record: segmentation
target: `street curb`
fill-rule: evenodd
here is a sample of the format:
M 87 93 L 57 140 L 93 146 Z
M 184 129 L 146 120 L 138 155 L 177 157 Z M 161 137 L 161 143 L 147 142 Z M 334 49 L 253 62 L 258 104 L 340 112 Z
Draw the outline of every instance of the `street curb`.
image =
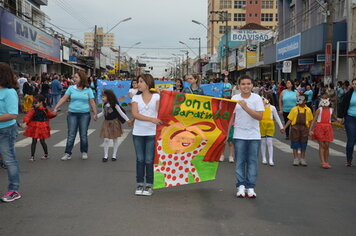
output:
M 331 122 L 332 125 L 337 127 L 345 129 L 344 128 L 346 127 L 344 125 L 337 122 Z

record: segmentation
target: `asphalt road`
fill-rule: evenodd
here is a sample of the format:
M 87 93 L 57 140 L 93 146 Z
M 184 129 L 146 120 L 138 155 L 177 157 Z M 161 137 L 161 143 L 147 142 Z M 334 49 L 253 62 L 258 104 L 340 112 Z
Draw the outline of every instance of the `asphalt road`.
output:
M 33 163 L 27 162 L 30 155 L 29 142 L 20 134 L 18 138 L 17 156 L 21 166 L 21 189 L 22 199 L 8 204 L 0 203 L 0 235 L 47 235 L 169 235 L 356 235 L 356 167 L 344 167 L 345 142 L 346 138 L 343 130 L 336 128 L 334 133 L 338 144 L 330 144 L 334 154 L 331 158 L 332 169 L 326 170 L 320 168 L 317 148 L 308 147 L 307 152 L 308 167 L 292 167 L 292 153 L 287 147 L 288 143 L 281 134 L 277 134 L 275 145 L 275 167 L 259 165 L 259 175 L 256 188 L 257 199 L 239 199 L 235 197 L 235 188 L 234 165 L 226 162 L 220 164 L 216 180 L 207 182 L 159 190 L 155 190 L 154 195 L 150 197 L 134 197 L 135 181 L 135 156 L 131 134 L 127 129 L 127 135 L 119 147 L 119 161 L 102 163 L 103 150 L 99 136 L 102 120 L 96 122 L 92 121 L 90 126 L 91 132 L 89 139 L 89 160 L 80 160 L 79 145 L 75 146 L 72 160 L 64 162 L 59 160 L 63 154 L 66 135 L 66 114 L 62 115 L 52 120 L 51 125 L 55 133 L 48 141 L 50 155 L 50 159 L 45 162 L 38 159 L 43 154 L 39 143 L 37 149 L 37 161 Z M 3 193 L 6 189 L 6 171 L 0 169 L 0 186 Z

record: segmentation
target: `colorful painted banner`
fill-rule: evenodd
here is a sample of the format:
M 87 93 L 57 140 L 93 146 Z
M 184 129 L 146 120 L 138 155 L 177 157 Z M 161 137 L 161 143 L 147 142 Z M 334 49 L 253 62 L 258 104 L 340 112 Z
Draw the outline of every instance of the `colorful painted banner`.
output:
M 247 67 L 254 65 L 257 63 L 257 45 L 247 45 L 246 50 L 246 61 Z
M 118 101 L 123 107 L 132 105 L 131 104 L 131 100 L 128 94 L 128 92 L 131 86 L 131 81 L 123 81 L 119 80 L 111 81 L 101 80 L 97 80 L 97 104 L 103 104 L 102 97 L 100 96 L 105 89 L 109 89 L 113 91 L 118 99 Z M 156 89 L 159 88 L 167 90 L 173 90 L 174 81 L 161 81 L 157 80 L 156 79 L 155 84 Z
M 210 84 L 201 84 L 200 86 L 203 90 L 204 91 L 204 95 L 209 96 L 220 98 L 224 97 L 223 96 L 224 83 L 212 83 Z M 183 83 L 184 87 L 188 87 L 191 85 L 187 82 L 185 82 Z
M 162 125 L 157 126 L 156 145 L 156 152 L 154 166 L 154 189 L 212 180 L 215 179 L 219 158 L 224 150 L 225 144 L 228 134 L 229 124 L 232 117 L 236 102 L 229 100 L 197 95 L 180 93 L 169 91 L 161 91 L 160 108 L 158 118 L 163 121 Z

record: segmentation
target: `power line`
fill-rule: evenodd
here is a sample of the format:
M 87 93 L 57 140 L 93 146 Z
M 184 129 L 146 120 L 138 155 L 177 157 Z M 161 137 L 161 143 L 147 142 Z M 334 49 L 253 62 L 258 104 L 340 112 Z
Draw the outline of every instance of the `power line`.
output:
M 90 25 L 92 25 L 87 22 L 87 21 L 80 17 L 69 8 L 63 4 L 64 3 L 59 0 L 58 0 L 53 1 L 69 15 L 78 21 L 82 24 L 86 26 Z

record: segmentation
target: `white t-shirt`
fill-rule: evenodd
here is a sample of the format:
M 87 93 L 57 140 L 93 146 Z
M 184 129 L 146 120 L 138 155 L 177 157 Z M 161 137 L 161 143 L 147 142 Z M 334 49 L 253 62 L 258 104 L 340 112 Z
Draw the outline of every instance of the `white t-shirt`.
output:
M 142 115 L 149 117 L 157 118 L 158 114 L 157 109 L 157 103 L 160 99 L 160 95 L 155 93 L 156 94 L 153 94 L 151 99 L 149 103 L 145 104 L 142 97 L 142 94 L 138 95 L 134 95 L 132 99 L 132 103 L 137 102 L 138 112 Z M 144 121 L 136 119 L 134 122 L 133 133 L 133 135 L 140 136 L 149 136 L 156 135 L 156 125 L 153 123 L 148 121 Z
M 234 134 L 233 137 L 234 139 L 253 140 L 260 140 L 261 138 L 260 130 L 259 125 L 259 121 L 253 118 L 237 103 L 235 110 Z M 256 94 L 251 93 L 250 97 L 246 99 L 241 97 L 241 94 L 236 95 L 231 98 L 231 100 L 245 100 L 249 108 L 256 111 L 264 111 L 264 105 L 260 96 Z
M 22 77 L 18 79 L 19 91 L 18 92 L 21 96 L 23 93 L 23 86 L 26 81 L 27 83 L 27 79 L 23 77 Z
M 129 93 L 133 94 L 131 95 L 136 95 L 136 94 L 138 91 L 138 89 L 130 88 L 129 91 Z

